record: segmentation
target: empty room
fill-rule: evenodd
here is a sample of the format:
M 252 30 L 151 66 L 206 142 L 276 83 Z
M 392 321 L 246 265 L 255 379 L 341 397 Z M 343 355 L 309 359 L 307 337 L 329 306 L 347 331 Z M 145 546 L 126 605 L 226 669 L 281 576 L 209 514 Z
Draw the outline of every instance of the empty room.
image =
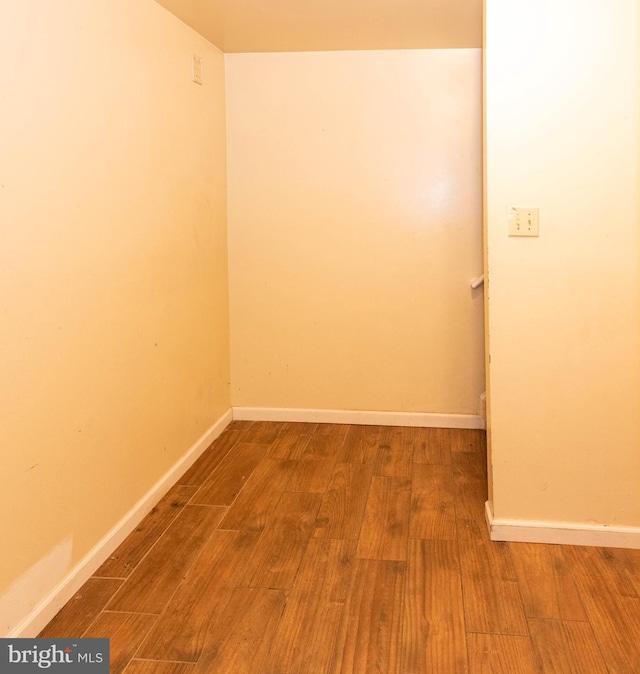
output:
M 639 0 L 24 0 L 0 3 L 0 483 L 3 542 L 0 558 L 0 671 L 9 673 L 41 657 L 80 658 L 77 671 L 141 674 L 260 673 L 636 673 L 640 671 L 640 191 L 640 4 Z

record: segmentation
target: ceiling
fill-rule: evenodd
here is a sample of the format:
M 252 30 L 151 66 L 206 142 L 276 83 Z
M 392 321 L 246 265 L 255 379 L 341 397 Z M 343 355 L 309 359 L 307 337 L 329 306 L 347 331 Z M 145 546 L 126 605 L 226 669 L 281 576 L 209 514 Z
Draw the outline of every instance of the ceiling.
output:
M 155 0 L 225 52 L 331 51 L 336 50 L 462 48 L 477 48 L 482 46 L 482 0 Z

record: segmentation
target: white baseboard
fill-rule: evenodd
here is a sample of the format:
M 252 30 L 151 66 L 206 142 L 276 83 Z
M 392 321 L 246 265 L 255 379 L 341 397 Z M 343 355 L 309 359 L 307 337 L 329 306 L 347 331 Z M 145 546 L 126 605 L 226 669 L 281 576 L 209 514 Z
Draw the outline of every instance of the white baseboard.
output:
M 233 420 L 297 422 L 350 424 L 424 427 L 470 429 L 485 429 L 484 418 L 474 415 L 371 411 L 280 408 L 246 407 L 233 407 Z
M 231 408 L 201 436 L 187 451 L 151 488 L 133 507 L 88 553 L 29 613 L 7 636 L 11 638 L 33 638 L 45 627 L 56 614 L 122 542 L 185 472 L 224 430 L 233 417 Z
M 500 519 L 494 518 L 491 504 L 487 501 L 485 505 L 485 512 L 491 540 L 502 541 L 571 545 L 622 548 L 640 549 L 640 527 L 629 527 L 585 524 L 548 521 L 535 521 Z

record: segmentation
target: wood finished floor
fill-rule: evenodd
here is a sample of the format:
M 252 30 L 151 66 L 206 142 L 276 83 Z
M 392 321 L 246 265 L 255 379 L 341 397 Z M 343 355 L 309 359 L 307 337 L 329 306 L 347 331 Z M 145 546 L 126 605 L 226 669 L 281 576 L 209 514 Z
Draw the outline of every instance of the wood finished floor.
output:
M 41 633 L 43 637 L 110 637 L 113 674 L 361 674 L 476 674 L 481 673 L 636 674 L 640 672 L 640 551 L 490 542 L 484 520 L 486 493 L 486 452 L 483 431 L 254 422 L 233 422 Z

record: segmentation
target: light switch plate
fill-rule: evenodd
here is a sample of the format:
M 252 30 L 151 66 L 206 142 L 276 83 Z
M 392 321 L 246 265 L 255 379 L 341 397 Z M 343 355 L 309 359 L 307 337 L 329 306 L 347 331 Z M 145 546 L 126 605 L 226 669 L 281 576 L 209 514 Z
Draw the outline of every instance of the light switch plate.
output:
M 508 235 L 515 237 L 539 237 L 539 208 L 508 207 Z
M 197 84 L 202 85 L 202 57 L 196 54 L 192 54 L 192 81 Z

